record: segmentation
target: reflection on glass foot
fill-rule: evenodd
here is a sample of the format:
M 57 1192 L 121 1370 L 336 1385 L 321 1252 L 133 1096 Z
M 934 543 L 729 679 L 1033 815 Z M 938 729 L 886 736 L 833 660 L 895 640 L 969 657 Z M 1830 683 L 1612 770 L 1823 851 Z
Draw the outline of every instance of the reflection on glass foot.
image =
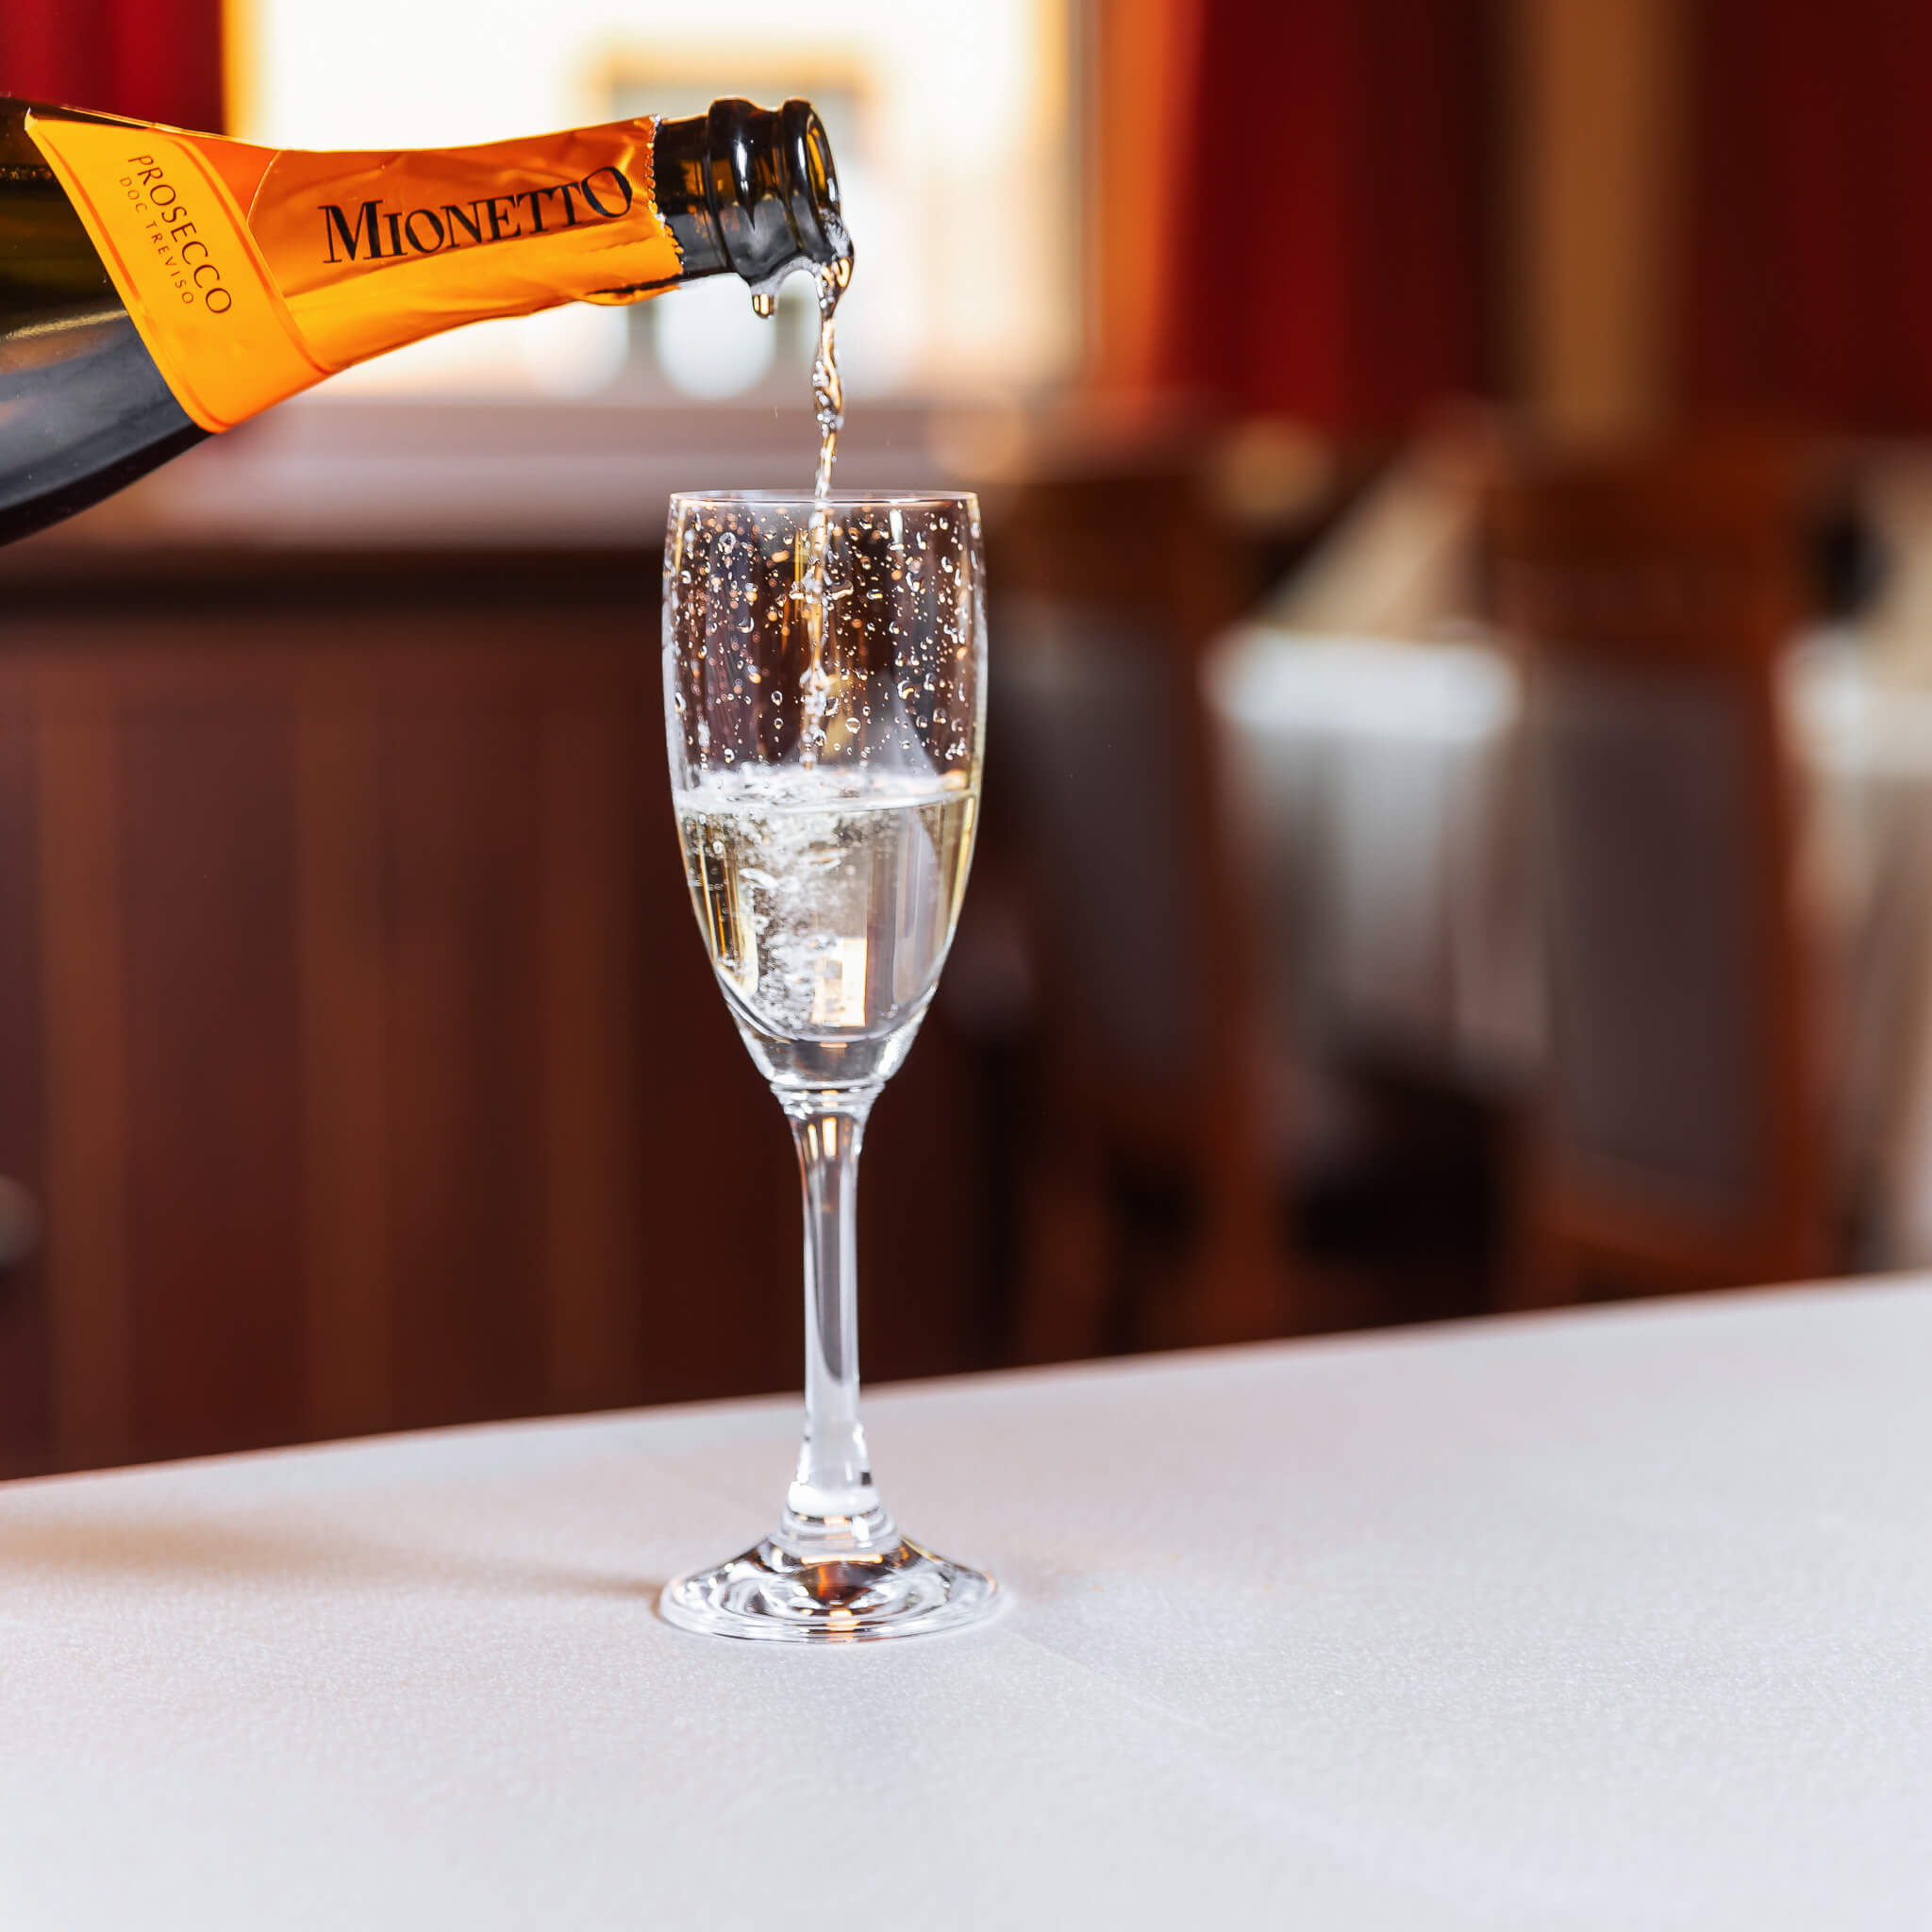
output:
M 768 1539 L 725 1564 L 679 1578 L 664 1588 L 658 1607 L 666 1620 L 688 1630 L 756 1640 L 834 1642 L 868 1641 L 957 1629 L 990 1615 L 1000 1603 L 992 1576 L 941 1557 L 906 1540 L 874 1555 L 848 1551 L 826 1560 L 805 1560 Z

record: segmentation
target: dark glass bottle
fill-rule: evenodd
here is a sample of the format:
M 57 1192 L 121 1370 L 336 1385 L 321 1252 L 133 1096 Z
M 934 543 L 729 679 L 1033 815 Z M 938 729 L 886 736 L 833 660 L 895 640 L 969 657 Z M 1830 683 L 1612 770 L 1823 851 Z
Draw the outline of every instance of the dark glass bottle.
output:
M 742 100 L 719 100 L 705 116 L 613 125 L 484 150 L 427 150 L 397 157 L 274 155 L 267 151 L 0 98 L 0 543 L 84 508 L 231 422 L 362 357 L 484 315 L 519 313 L 569 299 L 634 302 L 687 280 L 731 272 L 766 293 L 789 274 L 850 255 L 832 158 L 818 115 L 802 100 L 768 111 Z M 98 211 L 126 199 L 103 178 L 100 196 L 75 195 L 32 130 L 51 118 L 67 131 L 119 130 L 129 148 L 164 142 L 217 158 L 185 188 L 204 219 L 175 230 L 192 238 L 211 231 L 205 214 L 225 192 L 208 177 L 263 182 L 245 216 L 239 198 L 224 204 L 262 241 L 262 203 L 291 165 L 308 196 L 338 161 L 345 180 L 367 183 L 369 162 L 404 163 L 424 205 L 413 209 L 347 193 L 334 229 L 315 229 L 330 258 L 314 270 L 340 297 L 342 275 L 382 268 L 356 285 L 358 326 L 351 335 L 305 323 L 299 285 L 309 267 L 264 240 L 262 276 L 288 283 L 262 299 L 325 339 L 305 341 L 303 371 L 213 416 L 130 314 L 131 284 L 155 272 L 115 250 Z M 410 247 L 424 255 L 465 253 L 462 304 L 421 299 Z M 580 229 L 605 219 L 629 221 L 643 237 L 634 254 L 569 255 Z M 641 267 L 636 279 L 592 285 L 602 264 L 630 258 Z M 207 282 L 217 256 L 193 238 L 180 245 Z M 554 185 L 531 187 L 551 157 L 575 156 Z M 288 197 L 283 223 L 321 213 L 314 198 Z M 649 153 L 650 197 L 641 194 L 635 156 Z M 570 172 L 603 152 L 621 158 L 574 178 Z M 175 195 L 171 175 L 157 166 L 150 192 Z M 436 185 L 458 175 L 477 196 Z M 193 290 L 181 278 L 179 301 L 193 307 Z M 514 242 L 512 255 L 482 244 Z

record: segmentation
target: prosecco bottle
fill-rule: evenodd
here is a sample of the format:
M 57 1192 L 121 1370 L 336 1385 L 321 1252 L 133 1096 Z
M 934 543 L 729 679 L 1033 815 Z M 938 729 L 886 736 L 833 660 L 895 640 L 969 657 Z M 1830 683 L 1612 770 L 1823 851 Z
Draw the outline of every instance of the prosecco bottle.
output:
M 768 111 L 743 100 L 717 100 L 702 117 L 629 120 L 479 147 L 372 152 L 287 151 L 24 101 L 0 98 L 0 543 L 85 508 L 196 442 L 359 360 L 474 320 L 530 312 L 570 300 L 629 304 L 697 277 L 734 272 L 764 298 L 792 271 L 850 258 L 833 161 L 819 116 L 802 100 Z

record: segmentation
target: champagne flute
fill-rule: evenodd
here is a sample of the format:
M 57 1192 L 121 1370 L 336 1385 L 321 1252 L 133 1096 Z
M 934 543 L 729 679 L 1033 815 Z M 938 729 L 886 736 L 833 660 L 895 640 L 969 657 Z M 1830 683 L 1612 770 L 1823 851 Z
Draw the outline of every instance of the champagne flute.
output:
M 944 965 L 971 861 L 983 755 L 985 648 L 980 521 L 973 496 L 747 493 L 673 497 L 665 558 L 662 652 L 671 779 L 693 907 L 731 1016 L 791 1124 L 804 1188 L 805 1429 L 796 1472 L 774 1531 L 741 1556 L 667 1585 L 659 1607 L 687 1629 L 747 1638 L 836 1642 L 956 1628 L 993 1609 L 994 1579 L 903 1538 L 874 1485 L 858 1406 L 855 1188 L 870 1107 L 909 1049 Z

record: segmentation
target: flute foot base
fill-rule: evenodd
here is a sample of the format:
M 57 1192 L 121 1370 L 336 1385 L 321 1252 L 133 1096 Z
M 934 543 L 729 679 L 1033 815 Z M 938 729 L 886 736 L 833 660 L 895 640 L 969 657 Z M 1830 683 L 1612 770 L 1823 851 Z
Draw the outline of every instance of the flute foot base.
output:
M 908 1540 L 874 1553 L 844 1552 L 828 1559 L 808 1560 L 768 1539 L 724 1564 L 680 1577 L 663 1589 L 658 1610 L 667 1621 L 689 1631 L 750 1640 L 836 1643 L 929 1634 L 963 1627 L 990 1616 L 1002 1601 L 993 1576 L 934 1555 Z

